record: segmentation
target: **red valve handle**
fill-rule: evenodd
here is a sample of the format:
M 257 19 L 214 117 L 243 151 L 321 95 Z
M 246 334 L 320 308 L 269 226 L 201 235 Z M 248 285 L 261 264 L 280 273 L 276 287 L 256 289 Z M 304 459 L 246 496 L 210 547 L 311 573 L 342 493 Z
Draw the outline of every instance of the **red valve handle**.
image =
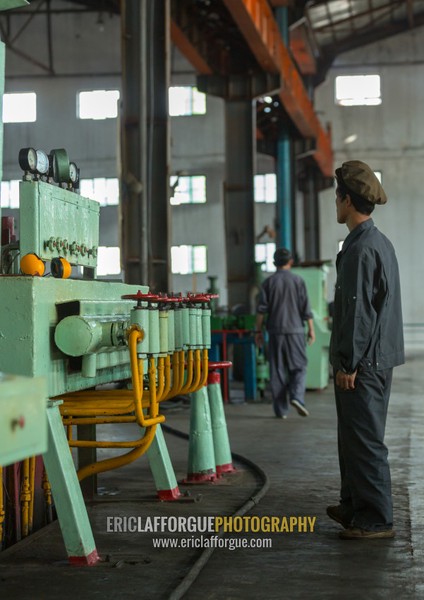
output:
M 226 369 L 231 367 L 232 366 L 232 362 L 228 361 L 221 361 L 213 362 L 209 361 L 208 365 L 208 369 L 212 371 L 220 369 Z
M 143 293 L 140 291 L 138 291 L 137 294 L 130 294 L 121 296 L 122 299 L 127 299 L 139 301 L 153 302 L 157 302 L 159 300 L 159 296 L 155 294 L 147 293 Z

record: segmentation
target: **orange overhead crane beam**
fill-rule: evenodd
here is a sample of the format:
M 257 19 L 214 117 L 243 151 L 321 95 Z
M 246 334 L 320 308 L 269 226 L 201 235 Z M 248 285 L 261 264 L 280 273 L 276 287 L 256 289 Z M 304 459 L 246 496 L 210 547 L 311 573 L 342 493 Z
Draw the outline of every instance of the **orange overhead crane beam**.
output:
M 174 20 L 171 20 L 171 40 L 199 73 L 207 75 L 214 73 L 207 63 L 202 57 L 193 44 L 189 40 L 178 25 L 176 24 Z
M 267 0 L 222 0 L 240 29 L 258 62 L 265 71 L 280 74 L 282 85 L 279 94 L 284 107 L 293 122 L 301 134 L 306 138 L 314 138 L 316 142 L 316 149 L 313 156 L 324 176 L 333 177 L 333 157 L 330 137 L 329 133 L 324 131 L 315 113 L 300 76 L 283 41 L 276 21 Z

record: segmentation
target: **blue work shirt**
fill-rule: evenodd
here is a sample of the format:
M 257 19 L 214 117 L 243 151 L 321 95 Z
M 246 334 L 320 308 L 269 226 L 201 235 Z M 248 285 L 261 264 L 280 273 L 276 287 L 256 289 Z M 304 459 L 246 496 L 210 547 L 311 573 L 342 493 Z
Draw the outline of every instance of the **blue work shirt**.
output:
M 310 307 L 305 283 L 303 279 L 289 270 L 278 269 L 275 274 L 266 279 L 262 284 L 257 309 L 257 313 L 268 314 L 266 325 L 267 330 L 271 333 L 280 334 L 286 334 L 305 333 L 304 322 L 313 317 Z
M 372 219 L 368 219 L 360 224 L 351 231 L 345 240 L 342 249 L 336 257 L 337 277 L 334 304 L 334 311 L 330 349 L 330 361 L 334 368 L 349 373 L 354 372 L 358 367 L 369 370 L 383 370 L 405 363 L 400 285 L 398 265 L 393 245 L 376 227 Z

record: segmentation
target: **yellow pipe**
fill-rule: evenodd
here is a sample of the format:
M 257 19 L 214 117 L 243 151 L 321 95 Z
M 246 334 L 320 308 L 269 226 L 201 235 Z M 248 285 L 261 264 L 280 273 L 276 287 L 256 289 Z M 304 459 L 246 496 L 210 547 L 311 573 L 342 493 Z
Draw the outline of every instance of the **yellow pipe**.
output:
M 164 415 L 159 415 L 154 417 L 146 418 L 144 415 L 142 407 L 142 397 L 143 361 L 137 359 L 137 344 L 140 339 L 142 339 L 142 333 L 139 329 L 134 329 L 130 332 L 129 339 L 130 359 L 135 406 L 135 410 L 137 418 L 137 422 L 143 427 L 147 427 L 153 425 L 163 422 L 165 419 Z M 152 399 L 151 397 L 150 414 L 152 414 Z M 152 395 L 152 390 L 150 387 L 150 392 Z
M 42 483 L 42 487 L 43 487 L 46 506 L 47 522 L 51 523 L 53 519 L 52 508 L 52 498 L 51 487 L 45 468 L 44 468 L 43 472 Z
M 31 456 L 29 460 L 29 475 L 30 493 L 29 516 L 29 533 L 32 533 L 33 527 L 34 510 L 35 490 L 35 476 L 36 460 L 35 456 Z
M 180 351 L 173 352 L 172 361 L 172 387 L 169 388 L 166 394 L 165 391 L 162 400 L 166 400 L 170 398 L 175 396 L 178 392 L 180 388 Z
M 188 393 L 191 393 L 198 390 L 199 388 L 200 381 L 201 377 L 201 362 L 200 351 L 201 350 L 197 349 L 194 352 L 194 357 L 195 365 L 194 372 L 195 374 L 193 378 L 192 384 L 189 389 Z
M 165 358 L 169 358 L 167 357 L 159 357 L 158 360 L 158 365 L 157 369 L 158 373 L 158 383 L 156 391 L 157 401 L 159 402 L 163 395 L 165 387 Z
M 155 437 L 156 425 L 154 425 L 145 429 L 145 434 L 143 438 L 144 444 L 136 448 L 124 455 L 118 457 L 107 459 L 93 463 L 84 467 L 77 472 L 78 478 L 80 481 L 86 478 L 86 477 L 110 470 L 118 468 L 134 461 L 145 452 L 146 452 Z
M 159 401 L 161 401 L 165 399 L 169 393 L 171 388 L 171 359 L 170 355 L 167 355 L 165 359 L 165 367 L 164 382 L 165 384 L 162 393 L 161 398 L 160 396 Z M 175 351 L 174 354 L 176 354 Z
M 73 425 L 91 425 L 93 424 L 98 425 L 102 424 L 125 423 L 132 423 L 136 422 L 135 416 L 124 416 L 102 417 L 88 416 L 90 417 L 79 417 L 67 416 L 62 418 L 63 423 L 66 427 Z
M 202 376 L 200 386 L 200 388 L 205 386 L 207 384 L 208 374 L 208 351 L 207 349 L 203 349 L 202 354 L 203 354 L 202 359 Z
M 187 394 L 190 390 L 193 380 L 193 350 L 189 350 L 187 356 L 187 377 L 185 385 L 183 385 L 179 392 L 181 394 Z
M 22 460 L 22 477 L 20 497 L 21 507 L 21 525 L 22 537 L 27 537 L 29 533 L 29 505 L 31 498 L 29 482 L 29 458 Z

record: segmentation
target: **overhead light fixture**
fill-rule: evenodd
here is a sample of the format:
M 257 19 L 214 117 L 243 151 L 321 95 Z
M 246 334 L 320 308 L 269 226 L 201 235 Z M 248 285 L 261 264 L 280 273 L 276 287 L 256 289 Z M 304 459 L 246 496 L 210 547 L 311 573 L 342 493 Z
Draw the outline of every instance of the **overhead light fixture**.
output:
M 344 143 L 346 144 L 350 144 L 356 141 L 358 137 L 357 134 L 351 134 L 344 139 Z

